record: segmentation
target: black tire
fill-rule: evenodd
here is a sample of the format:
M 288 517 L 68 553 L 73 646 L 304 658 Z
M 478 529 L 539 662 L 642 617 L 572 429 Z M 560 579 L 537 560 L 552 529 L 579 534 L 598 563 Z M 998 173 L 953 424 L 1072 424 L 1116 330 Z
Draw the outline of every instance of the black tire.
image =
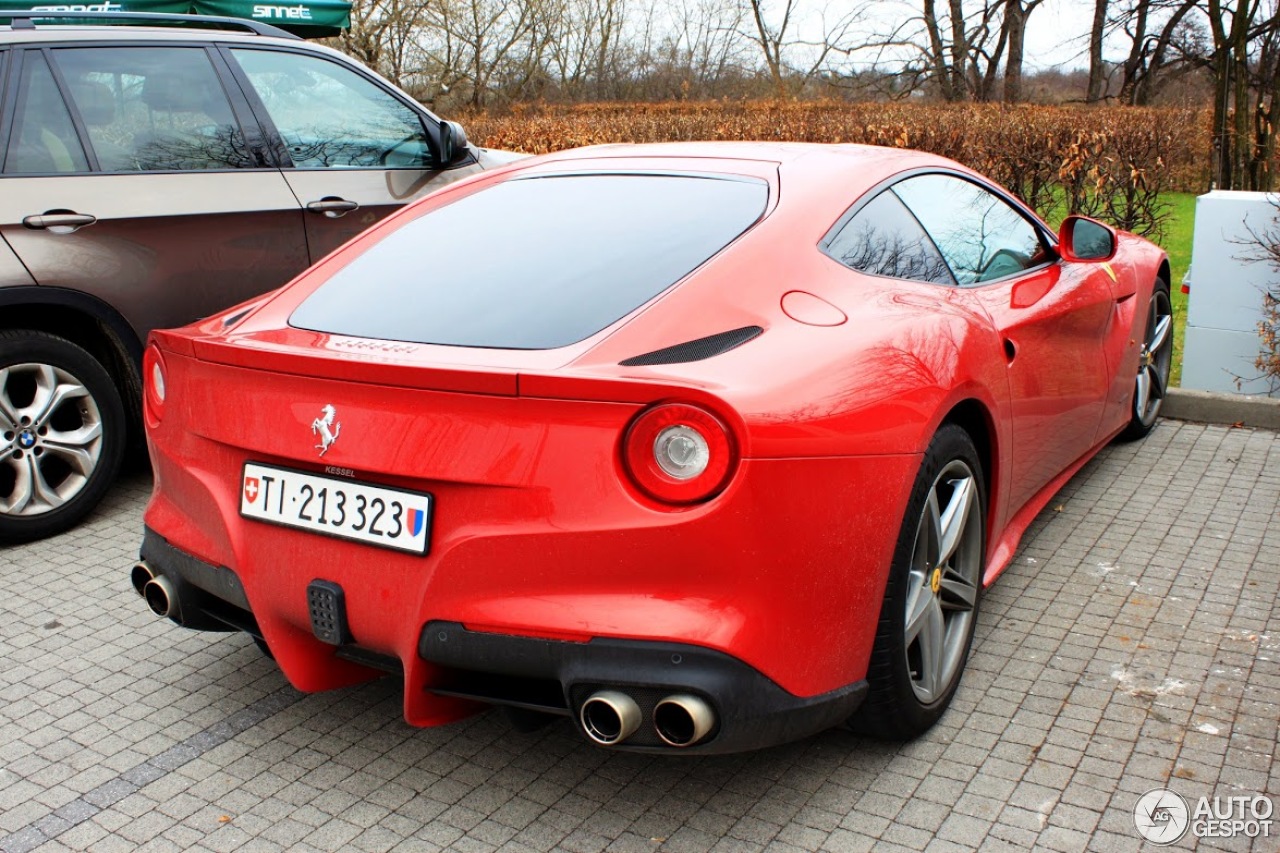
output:
M 1143 349 L 1129 407 L 1130 421 L 1118 437 L 1119 442 L 1143 439 L 1155 426 L 1166 394 L 1171 373 L 1173 342 L 1172 313 L 1169 283 L 1159 278 L 1155 282 L 1147 310 L 1142 339 Z M 1144 381 L 1148 388 L 1144 405 L 1142 390 Z M 1165 327 L 1159 341 L 1155 341 L 1162 323 Z
M 63 532 L 78 523 L 98 504 L 117 476 L 126 442 L 127 423 L 120 394 L 105 368 L 86 351 L 69 340 L 39 331 L 13 330 L 0 332 L 0 541 L 13 543 L 34 540 Z M 51 387 L 64 392 L 68 388 L 78 389 L 42 413 L 36 405 L 37 395 Z
M 936 434 L 923 457 L 907 505 L 894 553 L 868 671 L 869 697 L 848 723 L 857 732 L 887 739 L 910 739 L 923 733 L 938 720 L 951 702 L 963 672 L 977 619 L 986 553 L 986 497 L 983 470 L 975 446 L 965 429 L 947 423 Z M 933 532 L 946 528 L 947 510 L 953 507 L 964 516 L 951 515 L 957 534 L 956 545 L 945 559 L 937 560 L 946 537 Z M 938 666 L 932 667 L 923 659 L 926 635 L 942 637 Z M 915 639 L 908 639 L 908 609 L 915 606 L 921 615 Z M 935 526 L 929 498 L 932 492 L 938 496 L 940 522 Z M 932 681 L 925 673 L 935 669 Z M 930 541 L 940 546 L 931 552 Z

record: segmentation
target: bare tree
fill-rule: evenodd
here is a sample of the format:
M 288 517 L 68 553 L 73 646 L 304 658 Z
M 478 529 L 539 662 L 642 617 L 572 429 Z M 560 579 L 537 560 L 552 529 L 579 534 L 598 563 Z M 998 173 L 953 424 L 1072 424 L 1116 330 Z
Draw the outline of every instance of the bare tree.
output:
M 1208 15 L 1213 47 L 1209 62 L 1213 70 L 1215 83 L 1214 114 L 1214 181 L 1222 189 L 1256 189 L 1257 167 L 1251 165 L 1258 157 L 1250 124 L 1251 95 L 1259 109 L 1271 110 L 1263 105 L 1273 92 L 1258 91 L 1256 68 L 1251 69 L 1251 59 L 1261 58 L 1258 49 L 1273 42 L 1277 21 L 1276 8 L 1263 8 L 1262 0 L 1238 0 L 1234 6 L 1221 0 L 1208 0 Z
M 351 29 L 336 39 L 338 45 L 428 101 L 477 108 L 512 100 L 751 96 L 835 92 L 847 97 L 873 92 L 895 99 L 923 91 L 951 102 L 1024 100 L 1025 37 L 1030 19 L 1045 0 L 897 0 L 896 15 L 884 0 L 875 0 L 882 31 L 868 34 L 857 31 L 872 0 L 822 6 L 815 0 L 354 0 Z M 1087 36 L 1089 65 L 1086 100 L 1095 103 L 1116 93 L 1123 104 L 1149 104 L 1167 83 L 1198 69 L 1207 69 L 1219 83 L 1216 129 L 1232 150 L 1216 160 L 1222 175 L 1267 171 L 1262 163 L 1276 147 L 1271 131 L 1280 57 L 1274 0 L 1093 0 L 1093 20 Z M 1117 51 L 1117 62 L 1108 64 L 1103 49 Z
M 1114 96 L 1123 104 L 1150 105 L 1164 81 L 1177 77 L 1191 65 L 1192 58 L 1188 50 L 1199 24 L 1196 11 L 1204 12 L 1206 0 L 1096 0 L 1094 16 L 1089 35 L 1089 80 L 1085 101 L 1095 103 Z M 1108 64 L 1103 52 L 1106 42 L 1125 51 L 1124 59 Z
M 554 20 L 555 36 L 549 39 L 546 50 L 548 74 L 559 88 L 562 95 L 574 100 L 597 99 L 621 96 L 621 87 L 633 46 L 628 29 L 630 8 L 625 0 L 544 0 L 544 16 Z
M 408 88 L 411 84 L 411 75 L 420 69 L 414 64 L 418 58 L 417 41 L 429 3 L 412 0 L 354 0 L 350 14 L 350 27 L 336 38 L 337 47 L 377 70 L 397 85 Z
M 1273 9 L 1272 19 L 1261 27 L 1255 77 L 1255 104 L 1253 126 L 1255 144 L 1252 158 L 1249 165 L 1251 186 L 1257 190 L 1272 191 L 1275 185 L 1275 177 L 1271 168 L 1275 161 L 1277 144 L 1275 126 L 1280 117 L 1277 113 L 1280 109 L 1280 29 L 1275 20 L 1276 9 Z
M 995 98 L 999 70 L 1008 42 L 1009 32 L 1004 24 L 1003 11 L 1007 0 L 987 0 L 975 11 L 966 12 L 963 0 L 947 0 L 945 17 L 941 17 L 935 0 L 922 0 L 920 20 L 927 36 L 919 46 L 928 53 L 928 65 L 934 70 L 934 80 L 942 97 L 949 101 L 986 101 Z M 1019 75 L 1022 61 L 1019 56 Z M 1032 0 L 1033 6 L 1041 0 Z
M 1121 66 L 1122 79 L 1119 97 L 1122 103 L 1147 104 L 1154 89 L 1154 83 L 1169 59 L 1169 50 L 1175 35 L 1186 17 L 1203 0 L 1172 0 L 1168 3 L 1157 0 L 1136 0 L 1131 8 L 1125 11 L 1117 20 L 1131 40 L 1129 55 Z M 1156 30 L 1153 15 L 1167 13 L 1163 26 Z
M 939 22 L 935 0 L 923 0 L 923 22 L 928 38 L 928 54 L 935 81 L 945 101 L 961 100 L 964 96 L 963 81 L 955 79 L 947 59 L 947 52 Z
M 1090 103 L 1098 102 L 1106 93 L 1106 79 L 1103 46 L 1107 22 L 1108 0 L 1095 0 L 1095 9 L 1089 36 L 1089 74 L 1086 101 Z
M 477 108 L 487 105 L 499 82 L 508 97 L 515 96 L 540 68 L 549 41 L 555 29 L 547 24 L 543 0 L 438 0 L 426 10 L 425 23 L 430 30 L 426 51 L 431 58 L 441 91 L 463 89 L 466 103 Z
M 948 72 L 951 79 L 953 92 L 957 100 L 966 100 L 973 99 L 974 91 L 965 72 L 969 57 L 970 42 L 966 31 L 962 0 L 949 0 L 950 23 L 951 27 L 950 62 Z
M 775 11 L 768 0 L 745 0 L 745 16 L 750 23 L 740 31 L 741 36 L 759 49 L 776 96 L 783 97 L 802 87 L 823 69 L 833 52 L 846 54 L 851 50 L 846 43 L 849 32 L 861 16 L 861 6 L 855 5 L 833 21 L 827 21 L 825 10 L 813 26 L 814 32 L 806 37 L 798 32 L 797 20 L 803 13 L 796 0 L 782 0 L 781 9 Z
M 743 9 L 740 5 L 723 3 L 718 0 L 674 0 L 668 19 L 650 19 L 650 26 L 665 34 L 654 38 L 649 65 L 658 87 L 658 93 L 667 97 L 710 96 L 723 87 L 729 78 L 742 75 L 749 63 L 748 46 L 738 37 L 743 25 Z
M 1004 0 L 1003 22 L 1008 48 L 1007 58 L 1005 67 L 1003 99 L 1006 103 L 1015 103 L 1023 100 L 1022 87 L 1022 73 L 1025 36 L 1027 21 L 1033 11 L 1041 4 L 1044 0 Z

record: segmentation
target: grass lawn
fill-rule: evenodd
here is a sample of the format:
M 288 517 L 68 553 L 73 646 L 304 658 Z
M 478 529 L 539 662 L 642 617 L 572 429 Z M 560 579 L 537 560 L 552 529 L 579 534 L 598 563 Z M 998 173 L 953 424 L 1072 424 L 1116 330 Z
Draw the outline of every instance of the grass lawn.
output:
M 1188 296 L 1181 292 L 1182 281 L 1190 263 L 1195 210 L 1196 193 L 1169 193 L 1161 198 L 1169 207 L 1169 216 L 1165 223 L 1165 236 L 1158 241 L 1168 254 L 1171 268 L 1171 298 L 1174 320 L 1174 348 L 1170 382 L 1171 386 L 1180 386 L 1183 360 L 1183 346 L 1186 321 Z M 1056 227 L 1065 215 L 1064 209 L 1049 210 L 1043 217 L 1050 225 Z
M 1169 256 L 1171 269 L 1172 304 L 1174 319 L 1174 346 L 1171 385 L 1180 387 L 1188 297 L 1181 293 L 1181 284 L 1190 262 L 1196 195 L 1189 193 L 1170 193 L 1165 198 L 1171 209 L 1171 215 L 1166 225 L 1165 236 L 1161 243 Z

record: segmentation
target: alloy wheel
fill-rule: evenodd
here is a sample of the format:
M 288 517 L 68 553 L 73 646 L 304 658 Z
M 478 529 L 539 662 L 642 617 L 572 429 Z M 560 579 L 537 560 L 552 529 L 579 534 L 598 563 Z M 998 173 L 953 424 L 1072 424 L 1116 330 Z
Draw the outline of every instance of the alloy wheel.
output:
M 947 692 L 962 666 L 972 628 L 982 568 L 982 517 L 978 484 L 968 464 L 955 459 L 944 467 L 932 483 L 916 534 L 907 585 L 904 645 L 912 689 L 921 704 L 932 704 Z
M 99 463 L 103 447 L 103 422 L 99 406 L 81 380 L 65 369 L 48 364 L 22 363 L 0 368 L 0 514 L 12 516 L 35 516 L 56 510 L 77 496 L 86 486 Z
M 1152 425 L 1157 417 L 1167 391 L 1172 361 L 1173 338 L 1171 305 L 1168 293 L 1163 288 L 1157 287 L 1151 298 L 1146 326 L 1146 335 L 1140 357 L 1134 395 L 1133 416 L 1144 428 Z

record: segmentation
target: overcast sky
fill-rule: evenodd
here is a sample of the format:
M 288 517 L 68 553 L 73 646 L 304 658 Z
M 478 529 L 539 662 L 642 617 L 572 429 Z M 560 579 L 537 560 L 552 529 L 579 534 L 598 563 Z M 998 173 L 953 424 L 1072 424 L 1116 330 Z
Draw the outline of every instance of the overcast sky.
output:
M 1048 0 L 1033 12 L 1029 20 L 1026 44 L 1026 66 L 1040 68 L 1060 66 L 1065 70 L 1073 68 L 1087 68 L 1087 37 L 1092 24 L 1094 3 L 1089 0 Z
M 1025 42 L 1024 71 L 1057 67 L 1061 70 L 1088 69 L 1088 37 L 1092 24 L 1095 0 L 1045 0 L 1030 14 Z M 908 29 L 897 34 L 924 38 L 921 26 L 921 0 L 857 0 L 858 18 L 853 35 L 878 36 L 884 37 L 906 22 L 910 22 Z M 848 7 L 848 0 L 813 0 L 804 32 L 811 38 L 817 35 L 814 28 L 819 20 L 833 21 Z M 896 51 L 891 49 L 877 56 L 881 61 L 892 62 L 894 58 L 919 60 L 919 54 L 912 50 Z M 1121 60 L 1123 51 L 1118 45 L 1104 51 L 1104 58 L 1115 61 Z M 878 55 L 873 52 L 856 55 L 854 65 L 861 64 Z M 767 6 L 775 11 L 784 5 L 783 0 L 775 0 Z M 964 4 L 970 11 L 980 6 L 977 0 L 970 0 Z M 939 13 L 945 13 L 946 2 L 937 2 Z M 944 30 L 950 25 L 943 21 Z

